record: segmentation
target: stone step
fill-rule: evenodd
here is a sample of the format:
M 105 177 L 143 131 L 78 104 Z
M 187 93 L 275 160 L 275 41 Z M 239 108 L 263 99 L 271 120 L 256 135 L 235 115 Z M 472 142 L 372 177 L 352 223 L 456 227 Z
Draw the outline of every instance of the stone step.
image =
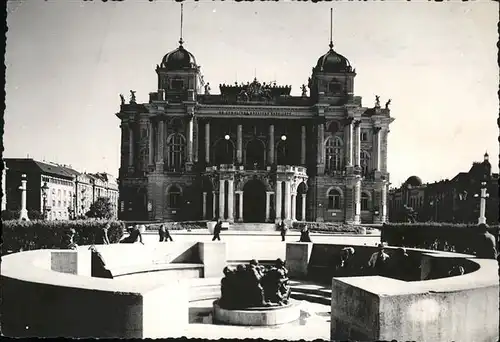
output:
M 230 225 L 229 230 L 232 231 L 265 231 L 272 232 L 276 231 L 276 225 L 273 223 L 234 223 Z
M 298 300 L 302 300 L 310 302 L 318 303 L 319 304 L 330 305 L 331 303 L 331 298 L 322 296 L 323 295 L 318 295 L 306 293 L 297 293 L 292 291 L 291 296 L 291 298 Z
M 330 298 L 332 293 L 331 289 L 326 288 L 302 286 L 292 286 L 292 292 L 295 293 L 309 294 L 327 297 Z

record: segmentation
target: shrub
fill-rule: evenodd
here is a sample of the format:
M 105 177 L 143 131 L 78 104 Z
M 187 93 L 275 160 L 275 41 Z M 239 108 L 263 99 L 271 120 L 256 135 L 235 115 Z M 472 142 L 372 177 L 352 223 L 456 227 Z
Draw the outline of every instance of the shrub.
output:
M 123 237 L 123 224 L 119 221 L 93 220 L 52 221 L 35 220 L 29 221 L 9 220 L 3 222 L 3 237 L 2 254 L 26 250 L 43 249 L 55 249 L 60 248 L 62 236 L 68 229 L 73 228 L 75 232 L 74 242 L 79 245 L 89 245 L 93 243 L 97 231 L 103 227 L 109 222 L 111 225 L 108 231 L 108 236 L 111 243 L 116 243 Z
M 315 232 L 328 232 L 349 233 L 353 233 L 360 234 L 365 228 L 359 225 L 354 225 L 342 223 L 324 222 L 293 222 L 292 229 L 296 229 L 300 230 L 307 224 L 310 231 Z
M 20 210 L 3 210 L 1 214 L 2 221 L 3 220 L 15 220 L 19 219 L 20 215 Z M 40 211 L 36 210 L 28 210 L 28 217 L 32 220 L 38 220 L 43 219 L 43 215 Z
M 381 239 L 391 245 L 426 249 L 447 251 L 470 254 L 474 254 L 473 246 L 473 242 L 477 235 L 477 225 L 467 224 L 460 224 L 432 222 L 424 223 L 385 223 L 382 228 Z M 490 226 L 489 231 L 498 238 L 498 232 L 499 226 Z

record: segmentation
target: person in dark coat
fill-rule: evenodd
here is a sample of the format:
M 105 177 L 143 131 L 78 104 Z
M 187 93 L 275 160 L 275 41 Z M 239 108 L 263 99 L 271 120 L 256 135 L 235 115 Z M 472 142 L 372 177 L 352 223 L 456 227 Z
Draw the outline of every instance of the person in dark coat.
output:
M 62 237 L 62 248 L 65 249 L 70 249 L 75 250 L 78 246 L 73 240 L 76 233 L 75 229 L 71 228 L 67 230 L 66 231 Z
M 307 225 L 305 225 L 305 226 L 301 231 L 300 239 L 299 242 L 312 242 L 309 233 L 309 229 Z
M 166 241 L 164 242 L 167 242 L 170 238 L 170 241 L 174 241 L 173 240 L 166 225 L 167 224 L 162 224 L 161 226 L 160 224 L 159 232 L 160 242 Z
M 104 226 L 99 228 L 98 228 L 96 241 L 94 242 L 97 244 L 110 244 L 108 236 L 108 231 L 111 225 L 109 222 Z
M 215 226 L 214 228 L 213 237 L 212 241 L 219 240 L 220 242 L 220 234 L 222 227 L 222 222 L 220 219 Z
M 136 225 L 131 228 L 128 228 L 129 236 L 121 240 L 120 243 L 133 243 L 137 242 L 138 239 L 141 244 L 144 244 L 142 240 L 142 235 L 140 229 L 141 228 L 137 225 Z
M 280 230 L 280 234 L 283 242 L 284 240 L 285 242 L 285 238 L 288 229 L 286 225 L 283 221 L 284 220 L 280 220 L 278 224 L 278 229 Z
M 492 259 L 496 259 L 497 256 L 496 243 L 494 236 L 488 232 L 488 225 L 482 223 L 478 225 L 478 236 L 476 240 L 475 246 L 476 256 L 477 258 Z

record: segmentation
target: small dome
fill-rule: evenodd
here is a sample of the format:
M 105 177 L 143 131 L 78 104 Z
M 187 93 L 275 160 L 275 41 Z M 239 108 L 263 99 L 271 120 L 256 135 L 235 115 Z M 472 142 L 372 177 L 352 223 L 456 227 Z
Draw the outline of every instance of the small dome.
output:
M 417 187 L 422 185 L 422 183 L 421 179 L 417 176 L 410 176 L 405 183 L 407 185 L 409 185 L 413 187 Z
M 347 58 L 339 54 L 333 50 L 333 44 L 330 44 L 330 50 L 324 55 L 319 58 L 316 66 L 313 71 L 332 73 L 352 72 L 352 68 Z
M 177 49 L 168 53 L 163 57 L 160 67 L 169 70 L 167 71 L 179 70 L 197 68 L 195 57 L 181 45 Z

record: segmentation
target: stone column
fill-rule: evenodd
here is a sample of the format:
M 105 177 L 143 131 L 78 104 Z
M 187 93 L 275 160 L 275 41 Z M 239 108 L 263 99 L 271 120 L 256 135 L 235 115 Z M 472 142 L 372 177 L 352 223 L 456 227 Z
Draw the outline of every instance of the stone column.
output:
M 212 209 L 212 218 L 216 218 L 217 216 L 217 210 L 216 212 L 217 206 L 216 207 L 217 201 L 217 195 L 215 191 L 213 191 L 212 196 L 213 194 Z
M 243 221 L 243 193 L 242 191 L 238 191 L 239 197 L 239 211 L 238 213 L 239 221 Z
M 202 208 L 203 212 L 203 219 L 206 219 L 207 217 L 207 192 L 203 192 L 203 204 Z
M 291 219 L 290 211 L 291 203 L 291 194 L 290 189 L 291 191 L 290 181 L 286 180 L 288 181 L 285 181 L 285 214 L 284 212 L 286 221 Z
M 345 132 L 344 131 L 345 137 L 345 152 L 346 166 L 352 166 L 353 160 L 353 123 L 352 125 L 353 119 L 349 117 L 346 121 Z
M 361 149 L 360 151 L 361 143 L 361 130 L 360 125 L 361 121 L 357 120 L 359 121 L 355 121 L 354 125 L 355 145 L 355 166 L 361 166 L 360 158 L 361 154 Z
M 282 181 L 278 181 L 277 180 L 276 185 L 275 208 L 276 218 L 277 220 L 281 219 L 282 215 L 281 211 L 282 205 Z
M 234 180 L 230 179 L 229 181 L 228 179 L 228 221 L 233 222 L 234 222 L 234 217 L 233 213 L 234 205 Z
M 129 168 L 133 168 L 134 166 L 134 138 L 133 125 L 132 127 L 129 123 L 129 151 L 128 166 Z
M 302 221 L 306 221 L 306 194 L 304 194 L 306 193 L 302 194 Z
M 191 117 L 188 122 L 188 130 L 187 149 L 187 162 L 192 164 L 193 160 L 193 125 L 194 125 L 193 121 L 193 117 Z
M 306 164 L 306 127 L 307 126 L 303 125 L 301 127 L 301 164 L 304 165 Z
M 270 198 L 271 192 L 266 192 L 266 202 L 265 217 L 265 221 L 268 222 L 270 218 Z
M 374 127 L 373 131 L 374 135 L 373 148 L 373 156 L 374 154 L 373 163 L 373 167 L 376 171 L 380 171 L 381 144 L 380 135 L 381 127 Z
M 164 162 L 164 157 L 165 131 L 165 123 L 163 120 L 159 120 L 157 126 L 158 124 L 157 135 L 158 136 L 157 143 L 157 160 L 156 158 L 157 168 L 161 165 L 162 166 Z
M 210 122 L 207 121 L 205 124 L 205 160 L 206 164 L 209 164 L 210 162 Z
M 354 190 L 354 209 L 355 207 L 354 216 L 354 224 L 359 224 L 360 222 L 361 208 L 361 179 L 362 178 L 358 177 L 355 179 Z
M 317 164 L 323 164 L 323 160 L 324 142 L 324 127 L 323 123 L 319 123 L 317 126 Z
M 242 163 L 242 126 L 243 125 L 239 124 L 237 126 L 237 163 L 240 164 Z
M 271 124 L 269 127 L 269 145 L 268 160 L 268 164 L 274 164 L 275 160 L 274 155 L 274 139 L 275 141 L 274 134 L 274 125 Z
M 381 223 L 385 223 L 387 220 L 387 184 L 384 182 L 381 189 L 381 203 L 380 217 Z
M 291 197 L 291 217 L 292 221 L 296 221 L 296 194 L 292 194 Z
M 221 178 L 219 182 L 219 219 L 222 220 L 224 219 L 225 195 L 225 185 L 224 187 L 225 180 L 224 180 Z
M 27 182 L 26 178 L 26 174 L 22 174 L 21 179 L 21 185 L 18 190 L 21 190 L 21 208 L 19 220 L 24 220 L 29 221 L 28 213 L 26 203 L 26 190 L 27 190 L 26 186 Z
M 149 165 L 153 165 L 154 163 L 154 133 L 153 124 L 151 120 L 148 122 L 149 140 L 149 144 L 148 149 L 149 147 L 148 159 L 148 163 Z

